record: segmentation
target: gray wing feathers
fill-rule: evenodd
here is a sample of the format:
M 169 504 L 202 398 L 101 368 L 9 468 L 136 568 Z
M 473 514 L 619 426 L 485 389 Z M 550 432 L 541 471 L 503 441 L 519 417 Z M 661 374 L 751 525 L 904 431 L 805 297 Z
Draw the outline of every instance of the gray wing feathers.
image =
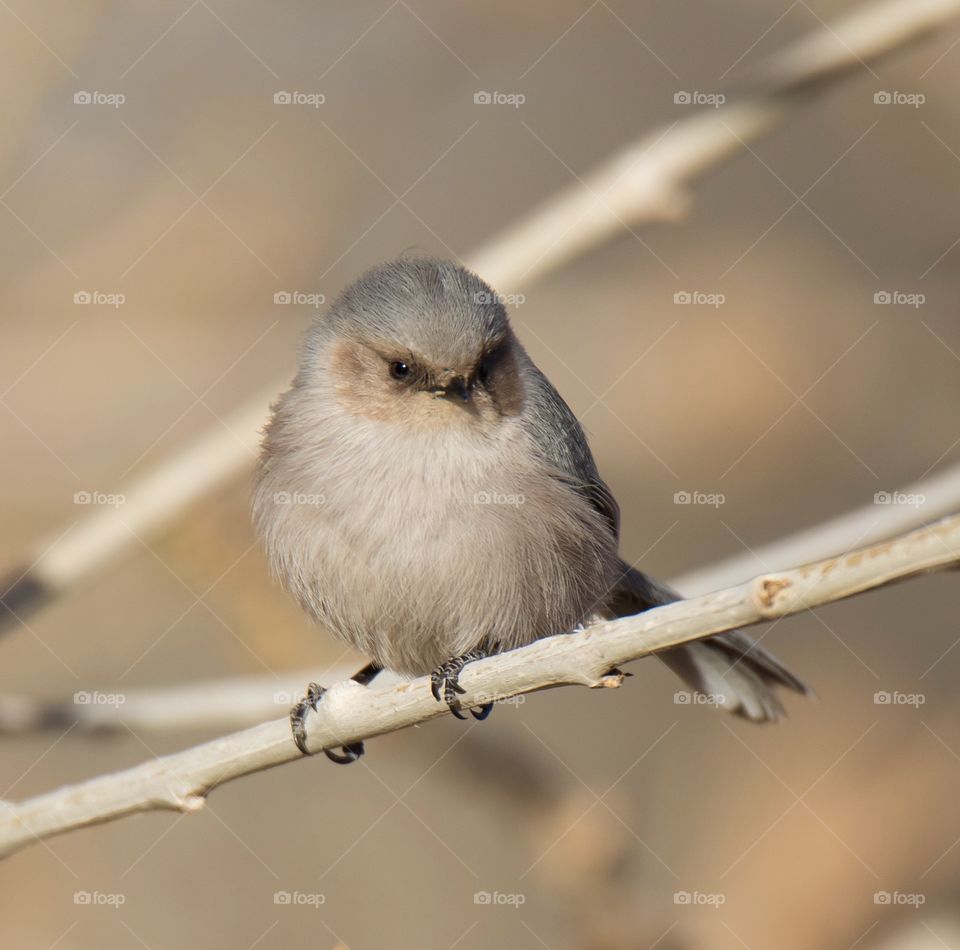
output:
M 715 697 L 724 709 L 755 721 L 777 720 L 786 714 L 772 687 L 782 686 L 802 694 L 809 694 L 809 689 L 774 657 L 741 631 L 733 631 L 657 654 L 659 658 L 694 690 Z M 557 475 L 585 496 L 606 519 L 615 538 L 619 537 L 619 508 L 609 489 L 600 477 L 581 426 L 571 410 L 546 378 L 531 361 L 528 376 L 524 422 L 544 457 L 556 471 Z M 620 579 L 608 602 L 610 616 L 624 616 L 681 599 L 681 594 L 621 561 Z
M 569 407 L 549 381 L 531 361 L 526 379 L 526 405 L 523 420 L 543 456 L 556 471 L 557 475 L 586 497 L 608 522 L 615 539 L 619 539 L 620 509 L 609 488 L 601 479 L 581 425 Z

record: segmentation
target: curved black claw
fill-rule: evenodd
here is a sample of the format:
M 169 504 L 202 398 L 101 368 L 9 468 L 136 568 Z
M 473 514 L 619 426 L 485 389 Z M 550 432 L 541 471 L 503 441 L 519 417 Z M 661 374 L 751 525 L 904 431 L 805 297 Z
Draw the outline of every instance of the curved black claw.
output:
M 294 740 L 297 746 L 304 755 L 310 755 L 306 743 L 305 720 L 309 709 L 315 710 L 327 689 L 316 683 L 310 683 L 307 688 L 306 696 L 292 707 L 290 714 L 291 727 Z M 350 764 L 358 760 L 364 753 L 364 743 L 360 741 L 342 747 L 342 753 L 338 753 L 332 750 L 325 749 L 324 754 L 332 761 L 338 764 Z
M 474 718 L 479 721 L 485 720 L 490 714 L 493 708 L 493 702 L 488 702 L 477 708 L 472 708 L 470 711 Z
M 330 749 L 325 749 L 324 752 L 328 759 L 338 764 L 350 764 L 357 761 L 365 752 L 364 743 L 360 741 L 355 743 L 342 746 L 342 753 L 338 753 Z
M 326 690 L 317 683 L 309 683 L 305 697 L 297 702 L 290 710 L 290 722 L 294 740 L 297 746 L 304 755 L 310 755 L 306 745 L 305 720 L 309 709 L 316 710 L 318 703 Z
M 458 696 L 466 692 L 459 684 L 459 676 L 465 666 L 471 662 L 485 658 L 488 654 L 483 650 L 477 649 L 449 659 L 431 673 L 431 691 L 435 699 L 446 703 L 451 713 L 458 719 L 465 720 L 466 718 L 460 711 L 462 707 Z M 471 713 L 478 719 L 484 719 L 489 713 L 493 703 L 486 703 L 480 709 L 479 714 L 471 709 Z

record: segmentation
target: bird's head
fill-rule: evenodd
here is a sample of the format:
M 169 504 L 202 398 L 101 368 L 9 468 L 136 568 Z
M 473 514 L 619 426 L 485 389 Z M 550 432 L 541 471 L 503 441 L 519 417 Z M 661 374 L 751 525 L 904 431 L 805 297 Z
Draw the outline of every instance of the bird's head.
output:
M 451 262 L 425 259 L 399 259 L 372 269 L 350 286 L 315 325 L 308 340 L 301 375 L 307 380 L 328 372 L 335 397 L 350 412 L 411 427 L 490 426 L 519 411 L 523 401 L 522 351 L 512 332 L 503 305 L 491 288 L 469 271 Z

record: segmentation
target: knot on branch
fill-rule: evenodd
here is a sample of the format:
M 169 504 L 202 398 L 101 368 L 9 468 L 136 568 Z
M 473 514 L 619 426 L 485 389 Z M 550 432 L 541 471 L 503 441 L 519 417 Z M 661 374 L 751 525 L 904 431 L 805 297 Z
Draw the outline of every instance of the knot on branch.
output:
M 625 678 L 634 675 L 618 669 L 613 669 L 604 673 L 590 684 L 591 688 L 606 688 L 610 689 L 619 688 L 622 684 Z
M 206 795 L 192 791 L 180 791 L 172 788 L 169 803 L 175 809 L 184 813 L 194 813 L 203 809 L 206 804 Z
M 755 583 L 754 600 L 761 614 L 767 616 L 776 614 L 779 608 L 777 602 L 783 592 L 792 586 L 792 582 L 786 578 L 773 576 L 759 577 Z
M 186 813 L 196 812 L 204 808 L 206 804 L 206 796 L 197 794 L 192 794 L 181 798 L 179 804 L 180 810 Z

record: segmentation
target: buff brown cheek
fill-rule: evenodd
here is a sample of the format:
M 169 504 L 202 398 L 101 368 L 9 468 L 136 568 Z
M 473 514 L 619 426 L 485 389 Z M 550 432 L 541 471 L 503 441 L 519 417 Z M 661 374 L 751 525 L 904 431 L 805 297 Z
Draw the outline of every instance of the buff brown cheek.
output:
M 380 419 L 396 418 L 401 410 L 396 393 L 390 390 L 382 360 L 379 356 L 360 344 L 345 341 L 336 345 L 331 354 L 331 374 L 337 399 L 343 407 L 354 413 L 371 418 Z

